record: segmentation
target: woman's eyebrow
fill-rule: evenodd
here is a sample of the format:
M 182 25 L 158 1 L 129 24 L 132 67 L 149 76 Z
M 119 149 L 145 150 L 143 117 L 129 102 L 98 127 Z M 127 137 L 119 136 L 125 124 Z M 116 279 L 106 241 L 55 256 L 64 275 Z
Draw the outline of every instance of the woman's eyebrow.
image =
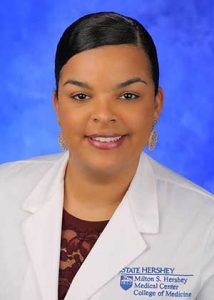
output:
M 147 85 L 148 83 L 144 80 L 139 77 L 134 77 L 132 78 L 131 78 L 117 85 L 117 88 L 122 88 L 134 83 L 141 82 Z
M 77 80 L 71 79 L 67 80 L 63 85 L 64 86 L 67 84 L 71 84 L 79 87 L 91 89 L 91 88 L 88 84 Z
M 147 85 L 148 83 L 146 81 L 139 77 L 134 77 L 132 78 L 131 78 L 123 82 L 119 83 L 116 87 L 117 88 L 122 88 L 134 83 L 141 82 Z M 85 82 L 77 81 L 79 80 L 70 79 L 66 81 L 63 85 L 64 87 L 66 84 L 70 84 L 80 87 L 90 89 L 92 89 L 92 87 Z

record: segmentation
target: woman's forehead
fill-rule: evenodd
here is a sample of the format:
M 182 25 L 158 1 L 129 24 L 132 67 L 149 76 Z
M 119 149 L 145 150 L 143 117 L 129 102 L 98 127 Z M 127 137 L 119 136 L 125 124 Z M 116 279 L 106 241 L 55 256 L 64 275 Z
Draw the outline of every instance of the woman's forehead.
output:
M 121 77 L 121 80 L 128 80 L 129 78 L 143 76 L 150 76 L 150 66 L 148 58 L 143 49 L 139 47 L 130 45 L 112 45 L 108 46 L 105 46 L 92 49 L 81 52 L 75 55 L 66 62 L 61 71 L 61 80 L 68 80 L 68 77 L 74 76 L 76 80 L 81 80 L 87 78 L 91 80 L 96 79 L 100 76 L 105 77 L 111 77 L 116 80 L 118 76 Z M 99 78 L 100 80 L 103 78 Z

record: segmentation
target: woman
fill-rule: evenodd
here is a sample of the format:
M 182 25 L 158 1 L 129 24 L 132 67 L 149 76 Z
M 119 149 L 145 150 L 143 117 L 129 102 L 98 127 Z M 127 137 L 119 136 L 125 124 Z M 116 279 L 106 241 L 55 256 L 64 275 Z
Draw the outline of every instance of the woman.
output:
M 1 166 L 0 176 L 1 222 L 1 299 L 41 300 L 72 299 L 81 300 L 90 299 L 95 300 L 151 298 L 156 299 L 183 299 L 214 300 L 214 207 L 211 195 L 200 188 L 157 163 L 142 152 L 146 144 L 151 149 L 155 148 L 156 136 L 155 125 L 161 113 L 163 102 L 163 93 L 158 83 L 159 74 L 157 54 L 152 38 L 142 25 L 135 20 L 115 13 L 96 13 L 82 17 L 67 28 L 63 34 L 57 47 L 55 64 L 56 88 L 52 99 L 61 130 L 59 140 L 66 153 L 5 164 Z

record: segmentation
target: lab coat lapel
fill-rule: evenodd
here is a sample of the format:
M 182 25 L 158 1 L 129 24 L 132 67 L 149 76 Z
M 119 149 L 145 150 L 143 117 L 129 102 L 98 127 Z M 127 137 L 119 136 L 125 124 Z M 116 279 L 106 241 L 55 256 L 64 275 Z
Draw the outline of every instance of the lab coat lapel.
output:
M 139 164 L 138 169 L 129 189 L 109 222 L 97 241 L 76 275 L 64 300 L 69 300 L 73 299 L 84 300 L 88 299 L 110 280 L 119 273 L 122 269 L 133 261 L 147 249 L 147 245 L 143 237 L 143 233 L 158 233 L 158 216 L 156 192 L 156 186 L 153 171 L 145 155 L 143 153 Z
M 27 199 L 24 204 L 24 209 L 32 214 L 23 222 L 23 231 L 26 245 L 29 252 L 31 262 L 33 266 L 31 269 L 35 271 L 36 276 L 42 297 L 42 299 L 49 300 L 57 300 L 58 276 L 59 266 L 60 248 L 61 232 L 62 210 L 63 206 L 64 174 L 68 159 L 68 155 L 66 152 L 55 164 L 40 181 Z M 32 274 L 32 278 L 34 278 L 35 274 Z M 29 280 L 30 285 L 32 281 Z
M 74 299 L 83 300 L 87 299 L 91 296 L 101 287 L 118 273 L 121 269 L 132 261 L 146 249 L 146 244 L 140 234 L 136 229 L 132 215 L 128 206 L 128 201 L 124 201 L 117 210 L 102 233 L 76 275 L 69 289 L 65 300 L 69 300 Z

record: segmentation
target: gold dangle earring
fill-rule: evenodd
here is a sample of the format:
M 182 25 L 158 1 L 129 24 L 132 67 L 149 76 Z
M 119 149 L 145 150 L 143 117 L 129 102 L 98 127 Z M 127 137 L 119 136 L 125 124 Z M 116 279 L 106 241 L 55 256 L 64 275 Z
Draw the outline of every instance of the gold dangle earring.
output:
M 63 151 L 66 151 L 68 149 L 63 137 L 61 130 L 58 136 L 58 141 L 60 146 Z
M 152 151 L 155 149 L 157 142 L 158 137 L 156 129 L 155 128 L 156 123 L 157 125 L 157 120 L 154 120 L 152 127 L 152 132 L 151 130 L 150 136 L 148 142 L 148 148 L 151 152 Z

